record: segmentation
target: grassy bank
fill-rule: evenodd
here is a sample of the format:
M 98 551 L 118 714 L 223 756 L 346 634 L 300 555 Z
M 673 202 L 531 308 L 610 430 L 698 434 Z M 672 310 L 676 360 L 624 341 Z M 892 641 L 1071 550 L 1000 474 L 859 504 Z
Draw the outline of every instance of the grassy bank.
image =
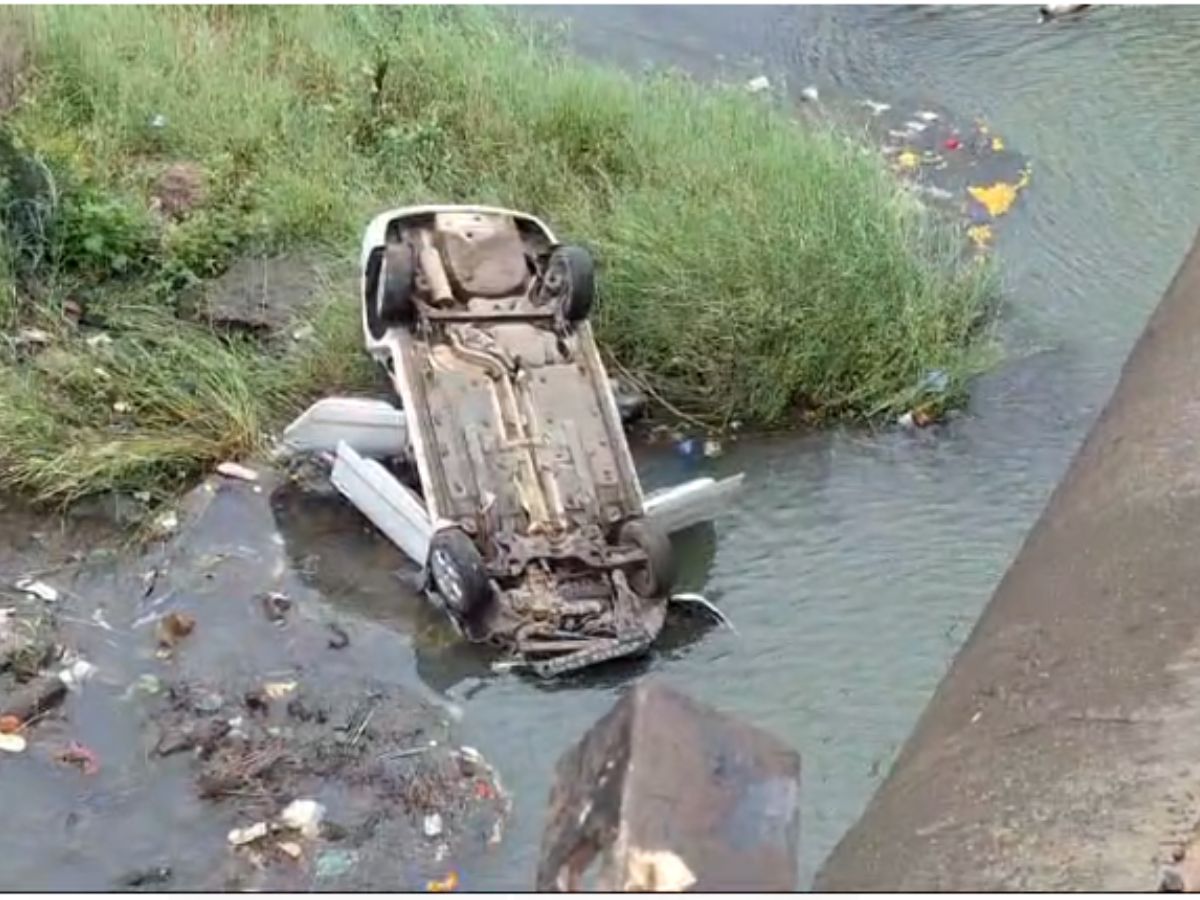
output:
M 478 9 L 41 7 L 22 28 L 28 49 L 22 97 L 7 121 L 27 178 L 6 175 L 6 265 L 21 290 L 0 295 L 0 322 L 35 325 L 56 336 L 49 349 L 9 348 L 0 366 L 0 481 L 59 501 L 101 488 L 172 484 L 212 461 L 258 448 L 264 431 L 313 395 L 363 377 L 352 295 L 334 290 L 311 314 L 321 320 L 313 342 L 271 350 L 225 338 L 171 316 L 178 292 L 214 278 L 242 253 L 311 246 L 352 261 L 365 219 L 384 206 L 435 200 L 497 203 L 535 211 L 565 237 L 592 245 L 601 263 L 600 337 L 616 360 L 674 407 L 717 425 L 779 426 L 800 412 L 813 420 L 867 417 L 906 408 L 926 370 L 950 372 L 955 391 L 979 360 L 975 330 L 991 284 L 984 269 L 960 263 L 960 237 L 926 220 L 875 160 L 835 135 L 802 127 L 738 89 L 708 88 L 671 75 L 640 80 L 558 54 L 537 37 Z M 63 313 L 82 307 L 115 341 L 95 348 Z

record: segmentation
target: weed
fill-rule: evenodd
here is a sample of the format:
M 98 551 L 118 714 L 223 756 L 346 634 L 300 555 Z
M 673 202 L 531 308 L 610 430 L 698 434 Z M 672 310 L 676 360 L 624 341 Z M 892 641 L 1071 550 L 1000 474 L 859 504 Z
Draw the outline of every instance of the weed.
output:
M 87 374 L 96 366 L 67 331 L 58 350 L 78 358 L 53 375 L 27 360 L 0 364 L 0 478 L 57 500 L 150 478 L 169 485 L 223 455 L 250 452 L 269 428 L 319 392 L 369 385 L 351 289 L 315 310 L 314 338 L 284 351 L 234 342 L 165 315 L 177 290 L 221 273 L 240 253 L 310 246 L 354 260 L 358 234 L 371 214 L 390 206 L 433 201 L 494 203 L 528 210 L 551 222 L 562 238 L 590 244 L 598 256 L 602 297 L 595 319 L 605 350 L 671 405 L 719 426 L 737 417 L 749 427 L 787 425 L 800 410 L 809 420 L 870 418 L 905 408 L 928 369 L 947 371 L 953 400 L 987 358 L 987 333 L 979 327 L 995 289 L 990 270 L 962 262 L 961 237 L 924 215 L 876 160 L 832 133 L 799 124 L 761 99 L 667 73 L 639 79 L 562 54 L 542 32 L 485 9 L 410 7 L 44 7 L 31 10 L 28 82 L 6 131 L 20 165 L 6 165 L 0 141 L 0 173 L 23 173 L 26 192 L 3 216 L 10 249 L 0 273 L 0 325 L 16 316 L 11 271 L 58 301 L 82 281 L 97 293 L 115 340 L 104 386 Z M 190 173 L 170 183 L 187 202 L 164 201 L 163 172 Z

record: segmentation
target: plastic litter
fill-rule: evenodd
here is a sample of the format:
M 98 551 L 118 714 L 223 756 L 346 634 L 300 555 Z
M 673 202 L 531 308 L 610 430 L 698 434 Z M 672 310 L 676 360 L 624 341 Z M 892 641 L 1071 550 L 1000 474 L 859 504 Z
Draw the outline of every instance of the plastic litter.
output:
M 129 404 L 123 401 L 118 401 L 113 403 L 112 407 L 113 411 L 119 414 L 125 414 L 129 412 L 131 408 Z
M 22 722 L 17 716 L 11 715 L 0 716 L 0 734 L 10 734 L 18 732 L 22 726 Z
M 192 633 L 196 624 L 195 618 L 187 613 L 172 611 L 160 619 L 156 630 L 157 640 L 161 647 L 170 648 L 175 646 L 178 642 Z
M 92 677 L 97 670 L 96 666 L 83 658 L 75 660 L 65 668 L 60 671 L 59 676 L 60 681 L 70 690 L 76 690 Z
M 804 88 L 801 92 L 801 97 L 806 100 L 814 103 L 819 102 L 819 92 L 817 86 L 809 85 Z
M 921 133 L 926 129 L 927 125 L 922 122 L 912 120 L 905 123 L 905 128 L 914 133 Z
M 160 679 L 155 675 L 146 673 L 139 676 L 129 687 L 126 692 L 126 696 L 131 696 L 139 693 L 154 696 L 161 692 L 162 686 Z
M 423 830 L 426 837 L 430 838 L 434 838 L 440 835 L 443 830 L 443 824 L 442 817 L 437 813 L 432 813 L 424 816 L 423 823 Z
M 873 116 L 877 116 L 891 109 L 891 105 L 886 103 L 878 102 L 868 99 L 863 99 L 860 104 L 870 109 Z
M 746 82 L 746 90 L 752 94 L 756 94 L 770 89 L 771 85 L 769 79 L 765 76 L 758 76 Z
M 916 169 L 920 164 L 920 158 L 917 153 L 911 150 L 905 150 L 898 155 L 897 160 L 898 166 L 903 169 Z
M 265 684 L 263 690 L 267 697 L 274 700 L 281 699 L 287 696 L 293 692 L 297 686 L 297 682 L 293 681 L 288 681 L 284 682 L 271 682 Z
M 166 127 L 168 121 L 166 115 L 159 113 L 152 117 L 149 123 L 150 127 L 157 130 L 160 130 Z
M 298 843 L 285 841 L 278 844 L 278 848 L 286 855 L 293 859 L 297 859 L 301 858 L 303 852 L 301 847 Z
M 442 879 L 428 881 L 426 887 L 428 892 L 438 893 L 441 892 L 452 892 L 456 890 L 461 882 L 457 871 L 452 870 Z
M 17 335 L 17 344 L 22 345 L 45 345 L 50 343 L 52 339 L 51 335 L 47 332 L 40 329 L 29 328 L 20 330 Z
M 685 891 L 696 882 L 695 876 L 683 859 L 673 852 L 664 850 L 650 851 L 634 848 L 630 854 L 626 866 L 626 882 L 623 889 L 627 892 L 674 892 Z
M 65 750 L 57 755 L 57 760 L 63 763 L 77 765 L 85 775 L 96 775 L 100 769 L 100 763 L 97 754 L 90 748 L 76 741 L 72 741 Z
M 60 596 L 57 590 L 44 582 L 28 578 L 22 578 L 15 583 L 16 589 L 29 595 L 48 602 L 56 602 Z
M 714 439 L 709 439 L 704 442 L 703 451 L 705 458 L 712 458 L 720 456 L 723 452 L 723 448 L 720 442 Z
M 323 851 L 317 858 L 315 862 L 315 873 L 318 878 L 333 878 L 344 874 L 352 869 L 357 861 L 357 854 L 353 851 L 338 849 Z
M 241 846 L 252 843 L 267 836 L 269 828 L 266 822 L 258 822 L 250 826 L 232 829 L 227 836 L 228 843 L 233 846 Z
M 1005 145 L 1003 141 L 999 136 L 992 137 L 991 148 L 994 152 L 1000 152 L 1005 149 Z
M 939 116 L 936 112 L 925 110 L 920 110 L 914 114 L 916 118 L 927 123 L 939 120 Z
M 968 187 L 969 195 L 981 204 L 993 218 L 1003 215 L 1011 208 L 1016 199 L 1020 185 L 1003 182 L 997 182 L 991 185 L 975 186 Z
M 154 532 L 161 537 L 167 537 L 174 533 L 179 527 L 179 521 L 177 513 L 173 511 L 168 511 L 157 518 L 154 523 Z
M 960 139 L 956 136 L 949 136 L 943 143 L 944 150 L 953 151 L 960 149 L 962 145 Z
M 991 226 L 986 224 L 982 224 L 972 226 L 967 229 L 967 236 L 975 247 L 981 249 L 985 248 L 990 245 L 994 235 Z
M 0 751 L 11 753 L 18 753 L 22 752 L 26 749 L 27 745 L 26 739 L 18 734 L 0 734 Z
M 298 799 L 291 802 L 279 815 L 279 822 L 286 827 L 299 831 L 304 837 L 313 838 L 318 836 L 325 809 L 323 805 L 313 799 Z
M 218 465 L 216 471 L 220 474 L 228 478 L 250 482 L 256 482 L 259 477 L 257 472 L 247 467 L 231 461 L 227 461 Z
M 121 887 L 126 888 L 152 887 L 164 885 L 171 880 L 173 873 L 169 866 L 157 866 L 130 872 L 121 881 Z

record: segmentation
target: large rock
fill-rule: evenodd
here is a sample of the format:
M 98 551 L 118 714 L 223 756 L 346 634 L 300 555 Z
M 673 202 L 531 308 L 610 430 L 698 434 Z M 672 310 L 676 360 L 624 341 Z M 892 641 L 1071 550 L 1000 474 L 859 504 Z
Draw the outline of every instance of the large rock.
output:
M 590 887 L 581 876 L 599 856 L 597 888 L 610 890 L 783 891 L 795 889 L 799 833 L 798 810 L 800 758 L 793 750 L 767 733 L 700 704 L 657 682 L 640 682 L 559 761 L 537 876 L 538 891 L 565 890 Z

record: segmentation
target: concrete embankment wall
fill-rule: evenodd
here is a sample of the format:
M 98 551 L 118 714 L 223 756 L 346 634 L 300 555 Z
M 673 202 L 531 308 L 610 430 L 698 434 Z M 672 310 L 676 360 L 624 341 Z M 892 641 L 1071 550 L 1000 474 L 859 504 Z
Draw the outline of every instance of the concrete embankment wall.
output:
M 1109 401 L 862 818 L 836 848 L 816 880 L 819 890 L 1154 890 L 1173 849 L 1188 841 L 1200 816 L 1200 245 L 1198 238 L 1131 354 Z

